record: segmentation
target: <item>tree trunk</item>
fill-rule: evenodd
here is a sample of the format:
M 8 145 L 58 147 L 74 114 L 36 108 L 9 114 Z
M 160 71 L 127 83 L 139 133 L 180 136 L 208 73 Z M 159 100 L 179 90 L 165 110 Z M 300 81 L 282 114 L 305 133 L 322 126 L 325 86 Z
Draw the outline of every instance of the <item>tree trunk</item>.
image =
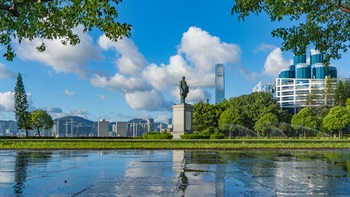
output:
M 343 138 L 342 137 L 342 130 L 339 130 L 338 135 L 339 135 L 339 139 Z
M 40 131 L 39 128 L 37 128 L 38 136 L 41 137 L 40 135 Z

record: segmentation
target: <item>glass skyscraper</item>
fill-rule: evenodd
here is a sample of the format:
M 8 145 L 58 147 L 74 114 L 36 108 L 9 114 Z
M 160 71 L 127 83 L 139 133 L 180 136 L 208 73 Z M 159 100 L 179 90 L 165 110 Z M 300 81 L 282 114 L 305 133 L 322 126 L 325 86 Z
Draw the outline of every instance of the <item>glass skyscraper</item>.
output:
M 215 103 L 219 103 L 223 101 L 225 97 L 225 82 L 224 65 L 222 64 L 217 64 L 215 68 Z

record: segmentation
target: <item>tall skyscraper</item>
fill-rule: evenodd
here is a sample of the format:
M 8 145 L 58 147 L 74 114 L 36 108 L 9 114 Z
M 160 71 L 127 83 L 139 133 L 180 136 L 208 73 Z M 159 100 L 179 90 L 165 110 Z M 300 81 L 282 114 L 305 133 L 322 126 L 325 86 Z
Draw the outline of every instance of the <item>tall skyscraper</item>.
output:
M 224 65 L 222 64 L 217 64 L 215 70 L 215 103 L 219 103 L 222 102 L 225 97 L 225 80 Z

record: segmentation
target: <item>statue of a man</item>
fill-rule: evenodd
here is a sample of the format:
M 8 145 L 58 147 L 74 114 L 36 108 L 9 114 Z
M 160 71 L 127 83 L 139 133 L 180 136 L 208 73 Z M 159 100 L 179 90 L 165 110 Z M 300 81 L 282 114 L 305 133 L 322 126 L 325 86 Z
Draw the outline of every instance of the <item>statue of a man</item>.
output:
M 189 92 L 189 87 L 186 82 L 185 80 L 185 76 L 183 76 L 182 79 L 179 84 L 180 94 L 181 100 L 181 104 L 185 104 L 185 99 L 187 95 Z

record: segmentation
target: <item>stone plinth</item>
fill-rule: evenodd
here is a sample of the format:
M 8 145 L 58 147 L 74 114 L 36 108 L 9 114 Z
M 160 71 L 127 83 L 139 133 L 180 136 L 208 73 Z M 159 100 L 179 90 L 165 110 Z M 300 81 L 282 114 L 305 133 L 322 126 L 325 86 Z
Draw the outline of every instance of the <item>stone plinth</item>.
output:
M 173 108 L 173 129 L 172 136 L 173 134 L 173 139 L 180 139 L 180 135 L 182 135 L 186 132 L 187 133 L 192 133 L 193 129 L 192 126 L 193 118 L 192 113 L 193 115 L 193 106 L 189 104 L 181 104 L 177 105 L 174 105 Z

